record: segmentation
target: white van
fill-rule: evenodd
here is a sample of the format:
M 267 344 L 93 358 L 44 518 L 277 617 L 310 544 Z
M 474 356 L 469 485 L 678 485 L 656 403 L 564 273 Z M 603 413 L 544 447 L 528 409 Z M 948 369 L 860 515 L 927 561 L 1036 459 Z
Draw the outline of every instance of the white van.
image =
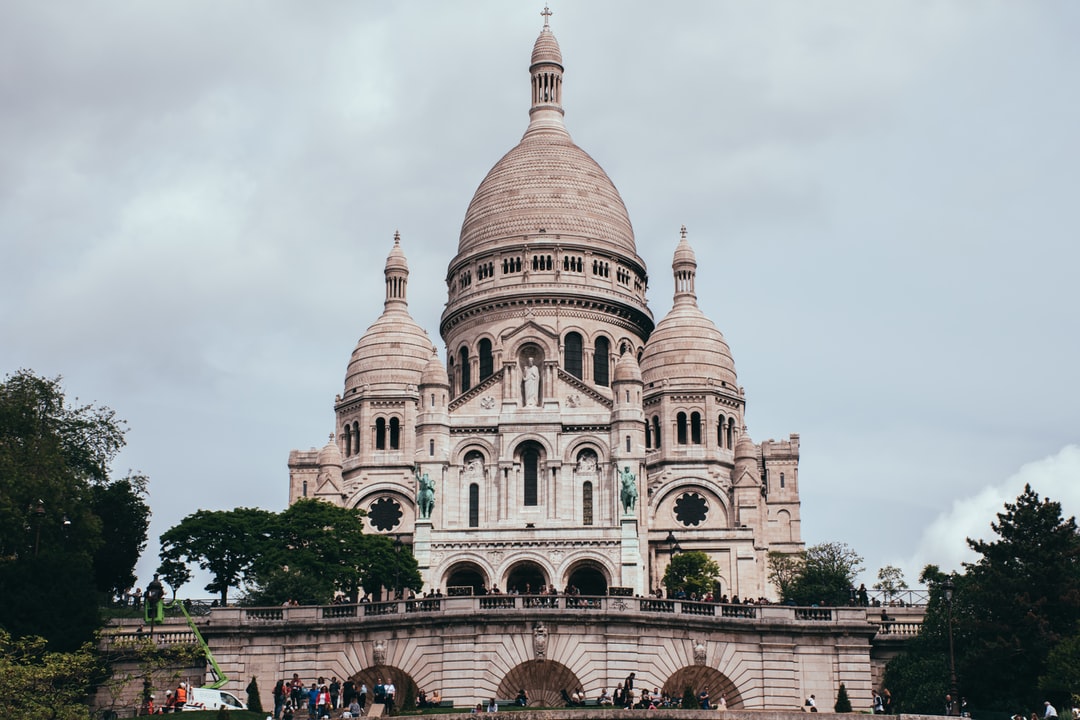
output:
M 190 688 L 184 710 L 216 710 L 223 707 L 228 710 L 246 710 L 247 706 L 234 695 L 222 690 L 206 688 Z

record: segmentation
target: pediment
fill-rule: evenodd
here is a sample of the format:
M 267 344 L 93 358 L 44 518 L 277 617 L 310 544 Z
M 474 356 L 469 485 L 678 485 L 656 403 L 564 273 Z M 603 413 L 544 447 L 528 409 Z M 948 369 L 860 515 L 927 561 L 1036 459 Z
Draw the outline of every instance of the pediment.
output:
M 542 336 L 552 340 L 558 340 L 558 334 L 550 329 L 532 320 L 527 320 L 520 325 L 504 332 L 499 338 L 504 342 L 516 336 L 524 333 Z
M 733 478 L 733 487 L 751 487 L 760 486 L 761 482 L 755 473 L 753 473 L 748 469 L 744 469 L 742 473 Z

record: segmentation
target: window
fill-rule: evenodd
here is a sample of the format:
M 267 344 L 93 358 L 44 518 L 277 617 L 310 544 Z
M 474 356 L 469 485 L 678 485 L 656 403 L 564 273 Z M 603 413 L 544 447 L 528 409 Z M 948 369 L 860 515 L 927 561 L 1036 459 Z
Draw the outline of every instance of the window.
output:
M 687 417 L 685 413 L 681 412 L 677 414 L 677 443 L 681 445 L 687 444 Z
M 582 505 L 583 525 L 589 526 L 593 525 L 593 484 L 589 480 L 583 483 Z
M 780 474 L 780 488 L 784 488 L 785 486 L 785 475 L 782 471 Z
M 581 335 L 575 332 L 566 334 L 564 352 L 565 352 L 564 367 L 567 373 L 579 379 L 582 379 L 583 351 L 583 344 Z
M 351 456 L 352 447 L 351 428 L 347 423 L 344 427 L 344 431 L 342 435 L 342 439 L 345 450 L 345 457 Z
M 478 345 L 479 361 L 479 376 L 478 380 L 481 382 L 493 374 L 492 342 L 485 338 L 480 340 Z
M 691 440 L 693 444 L 702 444 L 701 421 L 701 416 L 698 412 L 691 413 Z
M 435 452 L 435 444 L 433 439 L 432 439 L 430 440 L 429 441 L 429 456 L 434 456 Z
M 717 447 L 721 449 L 725 448 L 724 438 L 725 424 L 725 419 L 723 415 L 719 415 L 717 426 Z
M 390 433 L 390 448 L 395 450 L 400 448 L 400 423 L 397 417 L 390 419 L 389 425 Z
M 375 445 L 378 450 L 386 450 L 386 420 L 383 418 L 378 418 L 375 423 L 376 439 Z
M 653 432 L 653 448 L 661 448 L 661 434 L 659 418 L 658 416 L 654 416 L 652 420 Z
M 646 448 L 650 450 L 653 446 L 652 439 L 652 423 L 647 421 L 645 425 L 645 438 Z
M 631 452 L 631 437 L 632 436 L 628 435 L 625 438 L 625 449 L 627 453 Z
M 527 448 L 522 455 L 524 478 L 524 506 L 538 506 L 538 488 L 539 454 L 534 448 Z
M 479 527 L 479 486 L 476 482 L 469 485 L 468 496 L 468 526 L 472 528 Z
M 459 352 L 459 363 L 461 376 L 460 381 L 461 393 L 468 391 L 471 387 L 469 353 L 468 348 L 462 347 Z
M 593 374 L 596 385 L 605 386 L 609 386 L 610 346 L 610 341 L 605 337 L 601 336 L 596 339 L 594 348 L 593 369 Z
M 302 492 L 303 497 L 307 497 L 308 495 L 308 481 L 304 479 L 303 483 Z
M 359 454 L 361 447 L 360 427 L 358 422 L 354 422 L 352 426 L 353 450 L 353 454 Z

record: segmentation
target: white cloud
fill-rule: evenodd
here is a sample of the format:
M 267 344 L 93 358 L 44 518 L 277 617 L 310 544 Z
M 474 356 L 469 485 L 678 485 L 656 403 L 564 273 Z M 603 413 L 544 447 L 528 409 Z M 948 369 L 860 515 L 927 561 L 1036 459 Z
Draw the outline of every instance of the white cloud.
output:
M 916 578 L 926 564 L 936 564 L 946 571 L 961 569 L 962 563 L 976 560 L 979 556 L 967 547 L 966 538 L 991 540 L 995 537 L 989 523 L 995 522 L 1005 503 L 1014 501 L 1023 491 L 1025 485 L 1029 484 L 1041 497 L 1059 502 L 1066 518 L 1080 513 L 1080 445 L 1068 445 L 1055 455 L 1025 464 L 1004 482 L 983 489 L 975 494 L 953 500 L 949 510 L 938 515 L 924 531 L 915 552 L 903 565 L 908 579 Z

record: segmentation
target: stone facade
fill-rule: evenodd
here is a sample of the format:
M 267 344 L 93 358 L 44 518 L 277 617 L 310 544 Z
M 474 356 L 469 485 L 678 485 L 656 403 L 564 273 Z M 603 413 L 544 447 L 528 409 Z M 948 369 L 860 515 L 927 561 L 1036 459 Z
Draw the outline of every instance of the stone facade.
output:
M 767 579 L 767 552 L 802 550 L 798 473 L 799 437 L 754 444 L 745 428 L 746 394 L 738 383 L 732 353 L 722 334 L 696 303 L 697 262 L 684 227 L 671 263 L 676 286 L 672 310 L 656 324 L 646 300 L 648 270 L 637 252 L 633 229 L 618 191 L 599 165 L 572 141 L 562 119 L 563 62 L 559 46 L 546 21 L 532 53 L 530 122 L 522 139 L 487 174 L 466 211 L 457 252 L 447 267 L 448 300 L 440 325 L 446 361 L 407 310 L 409 267 L 397 234 L 384 269 L 386 296 L 383 312 L 361 337 L 348 363 L 343 391 L 335 400 L 336 428 L 325 448 L 290 453 L 290 503 L 307 496 L 366 510 L 371 531 L 395 535 L 413 548 L 427 587 L 578 588 L 583 594 L 602 595 L 613 585 L 644 595 L 658 587 L 676 548 L 706 551 L 722 568 L 716 596 L 774 597 Z M 434 504 L 420 503 L 421 482 L 430 483 Z

